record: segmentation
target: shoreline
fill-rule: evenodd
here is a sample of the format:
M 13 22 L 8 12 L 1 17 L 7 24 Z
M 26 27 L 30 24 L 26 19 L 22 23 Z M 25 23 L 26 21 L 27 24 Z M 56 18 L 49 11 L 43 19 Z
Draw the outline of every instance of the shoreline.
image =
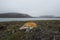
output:
M 4 22 L 13 21 L 32 21 L 43 20 L 60 20 L 60 18 L 0 18 L 0 22 Z

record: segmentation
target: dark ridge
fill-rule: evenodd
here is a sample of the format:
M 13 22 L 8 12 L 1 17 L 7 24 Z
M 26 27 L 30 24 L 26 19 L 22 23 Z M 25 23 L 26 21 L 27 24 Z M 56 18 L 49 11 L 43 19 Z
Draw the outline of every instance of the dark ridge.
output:
M 31 18 L 31 16 L 27 14 L 17 13 L 1 13 L 0 16 L 0 18 Z
M 59 17 L 52 15 L 45 15 L 43 16 L 38 17 L 41 18 L 60 18 L 60 17 Z

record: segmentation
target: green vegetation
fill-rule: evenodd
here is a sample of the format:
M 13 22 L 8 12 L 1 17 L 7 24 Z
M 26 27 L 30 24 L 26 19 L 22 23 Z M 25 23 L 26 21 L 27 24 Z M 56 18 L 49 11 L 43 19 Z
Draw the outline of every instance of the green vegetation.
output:
M 27 32 L 23 30 L 19 30 L 20 27 L 25 24 L 23 24 L 30 21 L 15 21 L 15 22 L 13 22 L 11 21 L 11 22 L 0 22 L 0 40 L 40 40 L 44 38 L 45 40 L 52 40 L 54 36 L 54 35 L 60 35 L 60 20 L 37 20 L 37 21 L 32 21 L 35 22 L 38 25 L 37 28 L 34 28 L 34 29 L 30 30 L 30 32 Z M 58 40 L 58 38 L 55 39 Z M 58 37 L 58 36 L 57 36 Z M 59 36 L 60 37 L 60 36 Z M 60 39 L 59 40 L 60 40 Z

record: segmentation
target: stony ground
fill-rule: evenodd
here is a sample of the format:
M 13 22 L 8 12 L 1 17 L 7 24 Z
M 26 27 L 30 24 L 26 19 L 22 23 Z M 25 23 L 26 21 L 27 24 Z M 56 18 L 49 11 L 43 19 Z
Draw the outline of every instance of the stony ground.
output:
M 24 30 L 19 30 L 19 28 L 25 23 L 30 21 L 22 21 L 16 22 L 18 21 L 12 22 L 0 22 L 0 40 L 60 40 L 60 20 L 38 20 L 36 21 L 32 21 L 34 22 L 38 25 L 37 28 L 35 28 L 31 30 L 28 32 L 27 32 Z

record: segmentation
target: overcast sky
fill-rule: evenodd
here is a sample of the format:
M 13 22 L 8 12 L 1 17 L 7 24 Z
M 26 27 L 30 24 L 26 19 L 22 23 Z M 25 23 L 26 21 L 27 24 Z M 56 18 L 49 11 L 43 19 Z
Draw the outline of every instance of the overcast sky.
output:
M 11 12 L 15 12 L 24 13 L 28 14 L 32 16 L 36 16 L 47 15 L 51 15 L 60 16 L 60 0 L 0 0 L 0 13 Z

